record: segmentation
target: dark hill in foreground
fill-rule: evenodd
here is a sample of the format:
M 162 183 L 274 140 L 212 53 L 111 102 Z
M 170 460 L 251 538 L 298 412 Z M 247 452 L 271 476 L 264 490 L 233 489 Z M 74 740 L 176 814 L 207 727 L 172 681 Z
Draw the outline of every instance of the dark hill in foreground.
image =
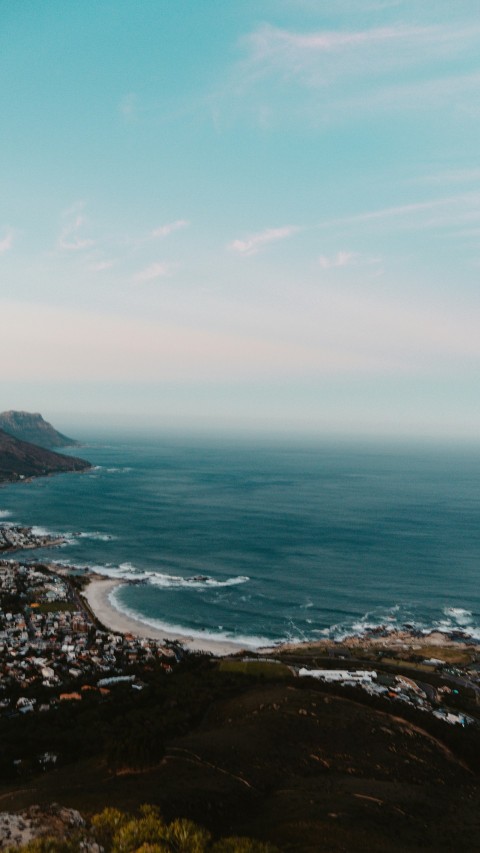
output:
M 0 413 L 0 429 L 18 439 L 35 444 L 48 449 L 77 445 L 76 441 L 59 432 L 38 413 L 11 410 Z
M 23 778 L 0 788 L 1 808 L 9 811 L 54 802 L 81 810 L 87 817 L 108 805 L 133 810 L 145 802 L 157 804 L 168 821 L 177 816 L 187 817 L 207 827 L 215 835 L 243 835 L 269 841 L 288 853 L 360 853 L 408 853 L 479 850 L 480 786 L 478 776 L 438 740 L 407 720 L 294 681 L 281 684 L 235 684 L 207 670 L 198 662 L 198 672 L 165 675 L 165 688 L 159 684 L 134 697 L 126 690 L 120 690 L 96 710 L 92 698 L 59 711 L 51 734 L 46 738 L 40 727 L 50 725 L 47 714 L 39 719 L 1 721 L 5 742 L 10 744 L 14 735 L 22 738 L 17 754 L 31 742 L 32 752 L 55 747 L 52 738 L 63 736 L 65 750 L 76 744 L 80 759 L 49 772 Z M 127 751 L 135 740 L 153 753 L 162 730 L 164 737 L 163 757 L 152 767 L 142 770 L 124 761 L 115 762 L 112 752 Z M 100 744 L 106 738 L 106 752 Z
M 0 481 L 15 481 L 20 479 L 70 471 L 80 471 L 91 467 L 89 462 L 82 459 L 63 455 L 22 440 L 17 439 L 0 429 Z

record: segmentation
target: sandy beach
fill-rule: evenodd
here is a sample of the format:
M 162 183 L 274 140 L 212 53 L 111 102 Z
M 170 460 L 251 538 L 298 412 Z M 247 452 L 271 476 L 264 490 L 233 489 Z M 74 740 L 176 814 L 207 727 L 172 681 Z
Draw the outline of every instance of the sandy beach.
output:
M 83 594 L 93 612 L 105 627 L 117 633 L 128 634 L 138 637 L 155 639 L 159 641 L 178 641 L 187 651 L 209 653 L 215 656 L 227 656 L 241 651 L 246 648 L 239 643 L 197 638 L 190 636 L 165 631 L 160 628 L 152 626 L 123 613 L 115 607 L 111 600 L 111 596 L 114 590 L 125 584 L 118 580 L 93 576 Z
M 370 635 L 346 637 L 339 643 L 332 639 L 315 642 L 291 643 L 260 647 L 247 646 L 233 641 L 196 637 L 186 634 L 176 633 L 142 621 L 117 609 L 111 599 L 113 591 L 126 583 L 123 581 L 92 574 L 88 585 L 82 594 L 99 621 L 107 628 L 120 634 L 131 634 L 135 637 L 145 637 L 162 642 L 176 640 L 189 652 L 201 652 L 219 657 L 225 657 L 242 651 L 269 654 L 281 652 L 295 652 L 304 649 L 325 649 L 340 645 L 353 652 L 357 649 L 368 647 L 372 652 L 381 649 L 390 649 L 394 651 L 419 651 L 436 647 L 440 649 L 454 646 L 457 650 L 467 648 L 468 642 L 454 639 L 447 634 L 436 631 L 421 636 L 413 634 L 406 630 L 396 630 L 380 636 Z M 59 567 L 55 565 L 54 570 L 58 573 Z
M 91 609 L 103 625 L 114 632 L 152 639 L 160 641 L 178 641 L 187 651 L 208 653 L 218 657 L 231 655 L 244 651 L 272 654 L 280 652 L 293 652 L 303 649 L 325 649 L 339 645 L 333 639 L 316 642 L 290 643 L 261 647 L 249 647 L 236 642 L 197 637 L 165 630 L 160 627 L 150 625 L 117 609 L 111 599 L 113 591 L 123 585 L 124 581 L 92 575 L 90 581 L 83 594 Z M 386 635 L 378 636 L 369 635 L 346 637 L 340 644 L 354 652 L 357 648 L 368 647 L 373 651 L 379 648 L 395 650 L 420 650 L 435 647 L 439 649 L 454 645 L 458 649 L 466 648 L 468 643 L 453 639 L 447 634 L 433 631 L 423 636 L 414 635 L 406 630 L 396 630 Z

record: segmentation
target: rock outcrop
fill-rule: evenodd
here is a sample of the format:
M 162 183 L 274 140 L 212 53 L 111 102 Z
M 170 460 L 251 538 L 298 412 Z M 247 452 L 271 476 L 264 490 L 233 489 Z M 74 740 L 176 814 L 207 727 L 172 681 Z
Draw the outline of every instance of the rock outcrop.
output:
M 39 839 L 43 837 L 52 837 L 60 841 L 74 838 L 79 844 L 78 849 L 90 853 L 100 853 L 101 849 L 97 843 L 88 838 L 85 821 L 79 812 L 74 809 L 66 808 L 55 803 L 51 805 L 42 807 L 36 805 L 17 813 L 0 812 L 0 850 L 22 846 L 35 839 Z

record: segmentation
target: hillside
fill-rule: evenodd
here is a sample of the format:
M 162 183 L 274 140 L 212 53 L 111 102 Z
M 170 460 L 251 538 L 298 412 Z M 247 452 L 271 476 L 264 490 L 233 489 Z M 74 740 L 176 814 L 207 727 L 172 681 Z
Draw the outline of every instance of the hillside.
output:
M 145 673 L 150 682 L 141 692 L 119 686 L 103 700 L 92 690 L 81 701 L 64 703 L 54 712 L 0 719 L 0 737 L 13 757 L 31 759 L 16 779 L 4 780 L 0 790 L 3 810 L 13 811 L 54 802 L 79 810 L 87 817 L 109 805 L 133 811 L 147 801 L 158 806 L 167 821 L 184 816 L 205 826 L 214 836 L 241 835 L 268 841 L 287 853 L 342 853 L 416 853 L 422 851 L 478 850 L 478 817 L 480 801 L 479 773 L 420 725 L 400 718 L 293 678 L 280 683 L 257 682 L 220 672 L 211 661 L 191 659 L 168 675 Z M 48 750 L 59 755 L 58 766 L 48 772 L 33 773 L 32 757 Z M 459 739 L 476 737 L 475 732 L 445 732 Z
M 25 441 L 17 439 L 0 429 L 0 481 L 13 481 L 30 477 L 42 476 L 55 473 L 84 470 L 90 467 L 90 463 L 80 458 L 66 456 Z
M 59 432 L 38 413 L 33 413 L 11 410 L 0 413 L 0 429 L 20 440 L 32 443 L 44 448 L 50 449 L 77 445 L 76 441 L 66 436 Z

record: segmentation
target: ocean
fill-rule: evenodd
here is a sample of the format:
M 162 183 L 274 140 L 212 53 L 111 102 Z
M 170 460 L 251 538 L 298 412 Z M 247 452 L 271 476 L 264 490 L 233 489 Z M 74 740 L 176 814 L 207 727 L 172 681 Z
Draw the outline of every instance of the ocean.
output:
M 360 445 L 209 442 L 166 439 L 116 440 L 91 442 L 71 452 L 89 459 L 96 468 L 86 473 L 59 475 L 0 488 L 0 521 L 42 528 L 67 535 L 68 543 L 61 548 L 25 552 L 22 558 L 58 561 L 69 566 L 90 567 L 107 576 L 145 582 L 116 589 L 115 606 L 149 623 L 206 638 L 238 640 L 252 644 L 339 638 L 378 627 L 452 631 L 480 640 L 480 449 Z

